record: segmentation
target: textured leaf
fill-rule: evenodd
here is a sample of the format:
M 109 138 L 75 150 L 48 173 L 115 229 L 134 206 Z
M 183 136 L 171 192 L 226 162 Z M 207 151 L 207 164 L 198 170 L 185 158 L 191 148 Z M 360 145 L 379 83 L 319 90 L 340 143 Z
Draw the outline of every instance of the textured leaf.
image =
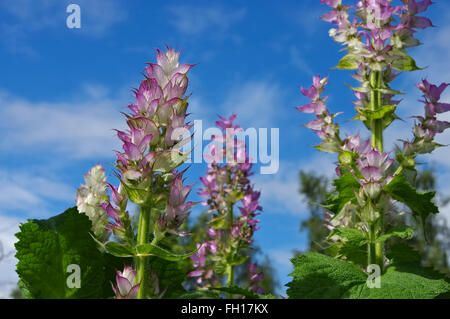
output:
M 358 61 L 360 58 L 359 56 L 351 54 L 348 54 L 342 58 L 337 66 L 333 68 L 339 69 L 343 69 L 350 70 L 357 69 L 359 64 Z
M 340 149 L 339 148 L 335 143 L 325 142 L 325 141 L 321 143 L 318 145 L 313 147 L 322 152 L 332 153 L 336 153 L 339 152 Z
M 132 257 L 136 255 L 135 249 L 132 247 L 126 244 L 120 244 L 116 242 L 107 242 L 105 245 L 105 249 L 114 256 L 119 257 Z
M 163 297 L 166 298 L 175 298 L 186 293 L 186 291 L 182 285 L 190 269 L 182 263 L 178 262 L 173 262 L 169 261 L 156 257 L 149 257 L 149 265 L 152 272 L 157 274 L 161 291 L 165 290 Z
M 421 68 L 417 67 L 416 63 L 414 59 L 408 55 L 404 53 L 401 53 L 401 55 L 395 58 L 392 63 L 392 68 L 398 71 L 408 71 L 421 70 Z
M 117 259 L 108 254 L 104 254 L 99 251 L 94 240 L 90 237 L 91 222 L 85 214 L 79 214 L 76 208 L 71 208 L 61 214 L 47 220 L 31 220 L 20 226 L 20 232 L 15 235 L 19 240 L 15 245 L 17 250 L 16 257 L 18 259 L 17 270 L 24 291 L 28 291 L 28 298 L 99 298 L 112 297 L 113 293 L 109 281 L 114 279 L 114 268 L 117 264 Z M 68 288 L 66 279 L 72 274 L 67 272 L 67 267 L 74 263 L 80 267 L 81 288 Z M 119 259 L 122 264 L 123 259 Z
M 130 201 L 138 205 L 143 205 L 147 204 L 151 196 L 150 190 L 146 189 L 142 189 L 136 188 L 126 184 L 125 182 L 121 181 L 121 183 L 125 190 Z
M 379 242 L 383 242 L 392 237 L 397 237 L 405 239 L 410 239 L 412 238 L 414 234 L 414 230 L 412 228 L 405 225 L 400 225 L 402 226 L 396 226 L 389 230 L 384 234 L 378 237 L 376 241 Z
M 182 152 L 174 150 L 175 151 L 163 151 L 157 153 L 152 161 L 153 166 L 153 170 L 165 173 L 165 172 L 169 172 L 176 168 L 186 161 L 188 157 L 189 152 Z
M 294 271 L 290 274 L 294 279 L 286 285 L 290 288 L 287 291 L 289 298 L 348 298 L 350 295 L 350 290 L 354 287 L 365 283 L 367 277 L 358 267 L 351 263 L 347 263 L 321 254 L 309 252 L 303 255 L 299 255 L 291 259 L 294 266 Z
M 345 173 L 338 178 L 334 180 L 334 184 L 336 192 L 331 194 L 328 194 L 326 199 L 327 205 L 323 206 L 326 208 L 335 214 L 335 215 L 339 213 L 345 205 L 349 202 L 356 202 L 354 191 L 359 189 L 360 185 L 356 179 L 349 173 Z
M 408 183 L 403 175 L 397 175 L 389 184 L 384 187 L 384 190 L 392 196 L 396 200 L 405 204 L 410 208 L 414 215 L 419 216 L 423 221 L 431 214 L 435 214 L 439 213 L 438 207 L 434 204 L 432 200 L 435 196 L 435 192 L 433 191 L 418 192 Z
M 218 292 L 209 290 L 199 290 L 195 291 L 190 291 L 176 297 L 178 299 L 217 299 L 220 297 Z
M 165 260 L 172 261 L 179 261 L 188 258 L 196 253 L 200 248 L 200 247 L 193 251 L 189 253 L 185 254 L 176 254 L 169 251 L 153 244 L 150 243 L 146 244 L 136 245 L 136 256 L 156 256 Z
M 290 288 L 286 291 L 290 298 L 348 298 L 353 299 L 357 298 L 384 299 L 411 298 L 426 299 L 435 298 L 450 291 L 450 284 L 444 276 L 423 268 L 414 263 L 404 266 L 394 261 L 380 278 L 381 288 L 369 288 L 366 283 L 367 275 L 354 264 L 338 260 L 328 256 L 310 252 L 293 258 L 294 270 L 290 275 L 294 279 L 286 285 Z

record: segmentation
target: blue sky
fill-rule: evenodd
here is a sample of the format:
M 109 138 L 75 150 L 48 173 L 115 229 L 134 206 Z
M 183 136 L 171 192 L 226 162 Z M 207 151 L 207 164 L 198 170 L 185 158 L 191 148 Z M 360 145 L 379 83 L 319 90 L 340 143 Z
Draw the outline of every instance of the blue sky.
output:
M 298 170 L 311 170 L 331 176 L 334 171 L 334 156 L 317 153 L 311 146 L 318 143 L 318 138 L 300 125 L 312 119 L 293 108 L 307 102 L 297 87 L 310 85 L 312 75 L 319 74 L 331 76 L 327 92 L 330 96 L 328 105 L 332 112 L 346 112 L 339 118 L 343 134 L 352 134 L 357 130 L 366 135 L 363 128 L 350 120 L 354 115 L 351 92 L 344 83 L 352 84 L 350 72 L 331 70 L 342 54 L 328 34 L 329 25 L 318 17 L 329 10 L 317 0 L 289 1 L 162 1 L 77 0 L 65 1 L 2 0 L 0 4 L 0 117 L 0 178 L 3 188 L 0 192 L 0 238 L 6 252 L 12 249 L 18 223 L 30 218 L 47 218 L 74 204 L 76 190 L 83 181 L 83 175 L 93 165 L 99 163 L 107 165 L 115 160 L 113 150 L 120 147 L 112 129 L 125 127 L 120 111 L 132 101 L 131 89 L 139 85 L 145 63 L 155 61 L 155 48 L 163 49 L 166 45 L 182 50 L 181 63 L 198 63 L 190 72 L 190 120 L 204 120 L 204 126 L 212 125 L 218 113 L 229 116 L 233 111 L 238 114 L 238 124 L 244 127 L 280 128 L 280 169 L 276 175 L 254 175 L 255 188 L 262 190 L 263 214 L 255 242 L 272 258 L 282 284 L 288 282 L 289 264 L 292 249 L 305 249 L 306 234 L 298 233 L 299 223 L 308 216 L 305 204 L 298 192 Z M 405 96 L 398 113 L 406 122 L 395 122 L 386 133 L 387 144 L 392 145 L 397 138 L 410 138 L 411 115 L 423 112 L 413 84 L 426 75 L 431 82 L 449 81 L 450 63 L 450 5 L 441 0 L 430 8 L 428 15 L 437 27 L 423 31 L 418 36 L 425 44 L 411 52 L 419 66 L 430 66 L 425 70 L 403 75 L 395 81 L 395 88 L 411 93 Z M 439 169 L 438 185 L 442 192 L 450 193 L 450 186 L 444 182 L 449 175 L 448 149 L 443 149 L 422 160 L 435 164 Z M 0 296 L 5 296 L 16 280 L 14 269 L 15 259 L 11 256 L 0 262 Z M 81 6 L 81 29 L 66 28 L 66 7 L 70 2 Z M 205 172 L 205 164 L 193 164 L 187 181 L 199 185 L 198 178 Z M 440 142 L 450 144 L 449 133 L 440 136 Z M 450 209 L 445 208 L 443 213 L 450 217 Z M 111 174 L 110 181 L 117 182 Z

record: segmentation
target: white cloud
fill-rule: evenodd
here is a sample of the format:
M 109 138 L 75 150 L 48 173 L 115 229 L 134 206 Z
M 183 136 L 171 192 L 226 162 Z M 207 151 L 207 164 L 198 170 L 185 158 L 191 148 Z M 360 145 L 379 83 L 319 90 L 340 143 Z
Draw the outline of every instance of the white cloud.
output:
M 17 261 L 14 257 L 15 249 L 14 244 L 17 240 L 14 234 L 18 232 L 18 227 L 20 220 L 16 218 L 3 215 L 0 212 L 0 244 L 3 250 L 3 258 L 0 257 L 0 298 L 8 298 L 11 292 L 16 286 L 18 280 L 18 276 L 15 272 L 15 266 Z M 0 249 L 0 255 L 2 254 Z
M 255 175 L 252 181 L 255 185 L 255 188 L 261 190 L 261 203 L 266 213 L 270 213 L 300 215 L 304 215 L 308 214 L 307 207 L 304 198 L 299 192 L 299 173 L 300 169 L 307 172 L 313 172 L 327 176 L 332 176 L 334 173 L 333 157 L 321 154 L 315 155 L 310 158 L 303 158 L 301 162 L 297 163 L 286 161 L 280 161 L 279 173 L 270 175 Z
M 292 264 L 290 260 L 290 259 L 294 257 L 294 255 L 293 250 L 273 249 L 268 252 L 268 254 L 271 258 L 271 262 L 272 261 L 279 267 L 277 267 L 280 272 L 287 272 L 292 269 Z
M 5 211 L 20 211 L 24 213 L 28 216 L 38 216 L 46 213 L 47 201 L 69 201 L 73 202 L 75 197 L 75 189 L 64 183 L 45 177 L 34 174 L 28 173 L 22 170 L 10 171 L 0 170 L 0 183 L 4 189 L 0 193 L 0 207 Z
M 246 13 L 245 9 L 232 10 L 216 5 L 210 5 L 206 6 L 198 5 L 178 5 L 166 7 L 171 17 L 170 22 L 179 32 L 191 35 L 197 35 L 207 31 L 213 32 L 216 36 L 220 33 L 222 35 L 231 28 L 232 25 L 243 19 Z
M 314 74 L 312 70 L 309 65 L 310 64 L 306 59 L 302 57 L 299 49 L 295 46 L 291 46 L 289 51 L 291 62 L 298 69 L 306 74 L 310 75 Z
M 221 107 L 223 113 L 228 116 L 233 112 L 239 115 L 237 121 L 243 128 L 253 127 L 257 128 L 264 127 L 268 128 L 273 126 L 276 121 L 280 119 L 281 114 L 280 109 L 284 108 L 282 97 L 284 93 L 278 83 L 267 81 L 247 81 L 249 82 L 240 83 L 238 87 L 232 87 L 224 103 Z
M 33 102 L 19 98 L 3 92 L 0 96 L 0 132 L 9 138 L 0 140 L 0 149 L 11 154 L 28 154 L 36 151 L 50 155 L 55 154 L 65 154 L 67 158 L 103 158 L 111 156 L 113 150 L 119 147 L 115 138 L 113 128 L 122 128 L 124 122 L 120 113 L 120 106 L 125 104 L 111 98 L 98 99 L 91 96 L 81 100 L 70 102 Z
M 46 0 L 41 1 L 27 0 L 1 0 L 0 7 L 6 18 L 0 24 L 0 38 L 6 48 L 12 53 L 33 56 L 37 55 L 36 51 L 28 44 L 29 38 L 35 33 L 45 30 L 53 30 L 58 29 L 62 30 L 66 28 L 66 18 L 70 15 L 66 11 L 66 7 L 74 1 Z M 79 0 L 75 2 L 80 6 L 81 12 L 81 28 L 77 32 L 84 35 L 97 37 L 105 35 L 114 25 L 127 19 L 127 10 L 116 1 L 86 0 Z

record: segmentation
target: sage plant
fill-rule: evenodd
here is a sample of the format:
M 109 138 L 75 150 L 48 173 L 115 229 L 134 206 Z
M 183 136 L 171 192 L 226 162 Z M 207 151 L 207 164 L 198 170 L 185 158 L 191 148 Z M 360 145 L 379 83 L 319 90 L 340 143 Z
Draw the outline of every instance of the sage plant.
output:
M 321 151 L 338 154 L 337 178 L 335 182 L 336 193 L 328 195 L 326 207 L 329 211 L 326 218 L 333 249 L 337 256 L 352 260 L 348 245 L 353 237 L 367 243 L 366 265 L 376 264 L 383 268 L 386 262 L 383 245 L 384 241 L 393 236 L 411 238 L 411 230 L 403 226 L 397 229 L 386 229 L 385 220 L 389 203 L 394 200 L 406 204 L 417 218 L 425 218 L 431 213 L 437 213 L 437 209 L 431 201 L 434 193 L 421 194 L 415 191 L 406 171 L 415 173 L 416 157 L 420 154 L 429 153 L 441 145 L 434 142 L 435 136 L 450 126 L 448 122 L 437 120 L 436 115 L 450 110 L 450 105 L 439 101 L 441 94 L 448 84 L 432 85 L 425 79 L 417 86 L 423 93 L 425 108 L 425 116 L 416 116 L 413 141 L 403 141 L 403 149 L 394 156 L 392 152 L 384 152 L 383 132 L 397 117 L 395 111 L 401 101 L 394 98 L 402 92 L 390 88 L 390 84 L 401 72 L 419 70 L 413 58 L 408 55 L 408 49 L 420 44 L 415 37 L 416 30 L 433 26 L 428 18 L 419 15 L 433 3 L 429 0 L 402 0 L 403 4 L 396 5 L 390 0 L 362 0 L 353 5 L 345 5 L 342 0 L 320 0 L 333 9 L 321 18 L 335 25 L 328 33 L 335 41 L 343 45 L 347 53 L 339 62 L 336 69 L 357 70 L 352 77 L 361 83 L 358 87 L 351 87 L 356 98 L 354 103 L 357 115 L 353 119 L 362 121 L 371 134 L 370 139 L 362 141 L 359 134 L 342 138 L 339 132 L 339 125 L 335 123 L 336 114 L 331 114 L 326 105 L 327 96 L 322 96 L 329 78 L 313 77 L 313 85 L 308 89 L 301 89 L 303 95 L 309 98 L 311 102 L 297 108 L 302 113 L 314 113 L 316 118 L 305 125 L 316 133 L 322 141 L 316 148 Z M 395 160 L 397 169 L 392 169 Z
M 82 186 L 78 192 L 77 206 L 80 212 L 86 212 L 94 224 L 94 234 L 107 251 L 118 257 L 132 257 L 136 260 L 134 267 L 126 266 L 123 273 L 118 273 L 116 294 L 117 298 L 144 298 L 153 296 L 159 292 L 159 286 L 150 287 L 148 278 L 153 277 L 153 282 L 157 283 L 156 274 L 151 274 L 148 262 L 148 256 L 155 256 L 170 260 L 176 260 L 189 257 L 189 254 L 180 256 L 167 251 L 157 245 L 168 233 L 180 236 L 186 235 L 180 228 L 188 215 L 190 210 L 196 203 L 187 200 L 192 185 L 185 186 L 183 176 L 186 170 L 180 172 L 175 169 L 185 161 L 187 154 L 180 151 L 177 144 L 183 142 L 184 133 L 192 127 L 186 121 L 188 102 L 188 96 L 184 96 L 188 85 L 187 73 L 193 65 L 178 63 L 180 53 L 168 48 L 167 52 L 157 51 L 157 63 L 149 63 L 145 70 L 145 78 L 134 92 L 136 103 L 128 105 L 129 113 L 124 113 L 128 127 L 127 131 L 116 130 L 118 137 L 122 143 L 122 151 L 116 151 L 115 174 L 121 182 L 119 186 L 107 184 L 103 168 L 96 166 L 86 176 L 87 186 Z M 134 230 L 127 208 L 129 202 L 136 204 L 139 210 L 138 228 Z M 115 235 L 119 242 L 104 242 L 107 236 L 97 234 L 102 228 Z M 106 187 L 110 189 L 111 201 L 106 193 Z
M 199 194 L 207 199 L 202 204 L 208 207 L 208 211 L 211 215 L 208 228 L 206 231 L 208 238 L 196 254 L 192 256 L 193 264 L 196 269 L 190 273 L 190 277 L 196 277 L 199 285 L 203 287 L 213 287 L 221 284 L 222 275 L 226 275 L 226 286 L 230 287 L 234 285 L 234 273 L 235 267 L 245 262 L 248 258 L 241 252 L 251 248 L 254 233 L 258 228 L 259 221 L 256 217 L 262 209 L 259 203 L 260 192 L 254 190 L 250 182 L 252 164 L 247 153 L 245 142 L 237 138 L 237 133 L 242 132 L 242 128 L 234 123 L 237 115 L 233 114 L 228 118 L 222 117 L 216 122 L 216 126 L 222 130 L 222 134 L 213 136 L 214 143 L 209 144 L 210 153 L 205 155 L 205 159 L 209 162 L 206 176 L 200 178 L 202 185 Z M 257 284 L 262 279 L 263 273 L 257 273 L 257 263 L 252 263 L 250 269 L 249 288 L 256 292 L 263 291 Z M 238 207 L 239 214 L 235 214 Z

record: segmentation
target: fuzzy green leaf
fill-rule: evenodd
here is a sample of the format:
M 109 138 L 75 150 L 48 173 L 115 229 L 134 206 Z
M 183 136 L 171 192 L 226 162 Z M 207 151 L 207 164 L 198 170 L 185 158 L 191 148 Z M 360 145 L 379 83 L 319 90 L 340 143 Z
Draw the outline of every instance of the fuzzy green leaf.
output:
M 326 201 L 327 205 L 323 206 L 326 208 L 335 214 L 335 215 L 339 213 L 345 205 L 349 202 L 356 202 L 354 191 L 359 191 L 360 185 L 356 179 L 349 173 L 345 173 L 335 180 L 334 181 L 335 191 L 337 192 L 327 195 Z
M 335 253 L 338 256 L 345 256 L 347 260 L 351 261 L 359 265 L 364 265 L 367 261 L 367 244 L 368 240 L 366 236 L 362 231 L 358 229 L 346 228 L 336 228 L 330 233 L 329 238 L 335 235 L 337 235 L 344 239 L 343 241 L 339 241 L 336 245 L 334 243 Z
M 377 238 L 376 242 L 383 242 L 392 237 L 398 237 L 404 239 L 410 239 L 412 238 L 414 234 L 414 230 L 410 227 L 403 225 L 399 226 L 397 226 L 392 228 L 382 235 Z
M 176 168 L 186 161 L 188 157 L 189 152 L 182 152 L 175 150 L 171 150 L 169 151 L 163 151 L 157 153 L 152 161 L 153 166 L 153 170 L 165 173 L 165 172 L 169 172 Z
M 330 153 L 336 153 L 340 151 L 339 147 L 334 143 L 324 141 L 318 145 L 314 146 L 318 151 Z
M 132 257 L 136 255 L 135 249 L 132 247 L 126 244 L 120 244 L 116 242 L 107 242 L 105 245 L 105 249 L 114 256 L 119 257 Z
M 149 263 L 150 269 L 153 273 L 157 274 L 159 283 L 160 290 L 165 292 L 163 296 L 165 298 L 176 298 L 176 297 L 186 293 L 186 291 L 182 285 L 190 269 L 187 265 L 179 261 L 175 262 L 169 261 L 156 257 L 149 257 Z
M 397 175 L 391 182 L 384 187 L 384 190 L 392 196 L 396 200 L 403 203 L 409 207 L 415 216 L 417 216 L 424 220 L 431 214 L 435 214 L 439 213 L 438 207 L 432 201 L 436 193 L 433 191 L 418 192 L 408 183 L 403 175 Z
M 429 299 L 436 298 L 450 291 L 450 283 L 441 275 L 415 265 L 402 266 L 394 262 L 380 278 L 381 288 L 369 288 L 366 283 L 368 276 L 354 264 L 342 261 L 316 253 L 311 252 L 299 255 L 292 259 L 294 270 L 290 275 L 294 278 L 288 285 L 287 295 L 291 298 L 323 298 L 332 299 L 341 298 L 358 299 L 362 298 L 369 299 L 389 299 L 406 298 Z
M 156 245 L 149 243 L 147 244 L 141 244 L 136 246 L 136 256 L 156 256 L 165 260 L 170 261 L 179 261 L 188 258 L 196 253 L 200 248 L 200 247 L 193 251 L 189 253 L 185 254 L 179 254 L 173 253 Z
M 350 54 L 348 54 L 342 58 L 337 66 L 333 67 L 336 69 L 341 69 L 350 70 L 357 69 L 359 64 L 358 62 L 360 59 L 360 57 L 356 55 Z
M 149 190 L 147 189 L 142 189 L 136 188 L 126 184 L 125 182 L 121 181 L 122 185 L 124 188 L 130 201 L 138 205 L 143 205 L 147 204 L 150 198 L 151 194 Z
M 20 226 L 20 232 L 15 235 L 19 240 L 15 245 L 17 250 L 16 257 L 18 259 L 17 270 L 22 286 L 30 298 L 54 298 L 58 299 L 69 298 L 101 298 L 112 297 L 113 293 L 109 281 L 114 279 L 114 268 L 118 265 L 117 258 L 99 251 L 95 242 L 90 235 L 91 223 L 88 217 L 84 214 L 80 214 L 75 207 L 47 220 L 31 220 Z M 80 266 L 81 288 L 68 288 L 67 279 L 73 273 L 67 272 L 68 266 L 74 264 Z M 122 267 L 123 259 L 119 260 Z
M 404 53 L 402 53 L 392 61 L 392 68 L 398 71 L 408 71 L 421 70 L 421 68 L 417 67 L 416 63 L 414 59 L 408 55 Z

